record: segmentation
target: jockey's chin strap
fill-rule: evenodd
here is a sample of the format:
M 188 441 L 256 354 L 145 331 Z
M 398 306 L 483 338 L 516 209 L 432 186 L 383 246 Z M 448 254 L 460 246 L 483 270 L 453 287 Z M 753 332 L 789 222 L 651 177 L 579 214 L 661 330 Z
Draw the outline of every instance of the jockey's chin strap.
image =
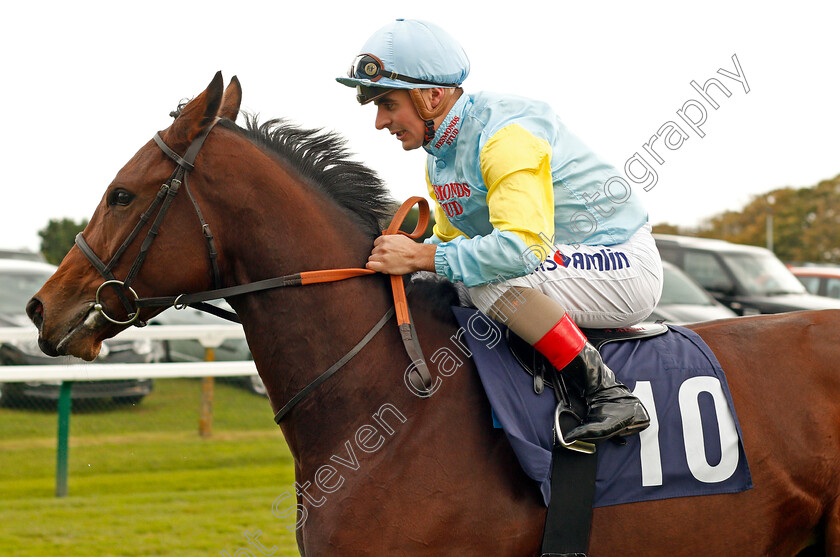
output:
M 367 334 L 362 340 L 332 366 L 305 387 L 275 414 L 275 421 L 278 425 L 293 407 L 338 370 L 362 349 L 395 313 L 403 343 L 412 363 L 412 369 L 408 377 L 416 391 L 421 396 L 430 392 L 432 380 L 410 316 L 402 275 L 390 275 L 394 301 L 394 305 Z M 251 283 L 201 292 L 168 297 L 141 298 L 134 300 L 139 314 L 139 308 L 174 306 L 177 310 L 190 306 L 239 323 L 237 314 L 204 303 L 210 300 L 224 298 L 276 288 L 338 281 L 377 273 L 367 268 L 345 268 L 301 272 Z M 427 201 L 423 198 L 414 196 L 408 199 L 400 207 L 383 235 L 401 234 L 413 239 L 420 238 L 428 225 L 429 209 Z M 414 205 L 418 205 L 419 215 L 415 229 L 409 234 L 398 229 Z

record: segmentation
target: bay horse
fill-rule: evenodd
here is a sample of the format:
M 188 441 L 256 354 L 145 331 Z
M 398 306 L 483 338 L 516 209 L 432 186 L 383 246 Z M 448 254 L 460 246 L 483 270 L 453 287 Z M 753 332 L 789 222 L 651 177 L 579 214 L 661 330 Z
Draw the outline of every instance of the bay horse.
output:
M 275 505 L 275 512 L 296 517 L 298 550 L 305 556 L 441 555 L 515 557 L 538 555 L 546 512 L 535 484 L 523 474 L 503 433 L 489 426 L 489 405 L 471 361 L 445 373 L 429 364 L 440 389 L 423 399 L 405 387 L 404 371 L 411 364 L 393 321 L 340 370 L 292 410 L 280 423 L 295 463 L 297 495 Z M 116 175 L 83 232 L 86 245 L 106 262 L 121 252 L 110 270 L 119 280 L 134 272 L 133 290 L 122 296 L 171 296 L 248 283 L 307 270 L 364 267 L 388 207 L 386 190 L 372 171 L 351 160 L 339 137 L 272 121 L 260 125 L 251 116 L 246 130 L 233 123 L 239 111 L 242 90 L 235 77 L 225 90 L 220 72 L 203 92 L 182 107 L 173 123 L 160 135 L 163 143 L 180 156 L 199 137 L 206 140 L 195 157 L 189 196 L 173 197 L 167 216 L 147 241 L 141 267 L 130 270 L 142 250 L 140 238 L 119 248 L 177 166 L 156 142 L 148 141 Z M 755 487 L 742 493 L 661 500 L 596 508 L 592 520 L 590 555 L 793 555 L 813 544 L 819 554 L 840 555 L 840 311 L 819 311 L 732 319 L 693 326 L 726 370 Z M 241 318 L 251 351 L 275 412 L 345 353 L 393 306 L 388 276 L 373 275 L 337 282 L 267 290 L 232 296 L 227 300 Z M 77 245 L 27 306 L 45 354 L 95 358 L 102 342 L 128 327 L 128 311 L 109 287 L 98 293 L 103 278 Z M 456 301 L 450 284 L 436 284 L 412 290 L 408 301 L 425 355 L 449 344 L 458 327 L 448 306 Z M 214 265 L 208 257 L 208 229 L 218 256 Z M 146 320 L 161 309 L 143 309 L 140 318 Z

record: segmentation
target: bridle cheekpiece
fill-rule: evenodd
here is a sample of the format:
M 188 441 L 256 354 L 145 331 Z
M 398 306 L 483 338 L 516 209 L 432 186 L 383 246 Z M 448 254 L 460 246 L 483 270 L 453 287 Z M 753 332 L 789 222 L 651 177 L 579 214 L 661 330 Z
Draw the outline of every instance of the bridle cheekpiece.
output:
M 165 143 L 158 132 L 153 139 L 161 150 L 176 163 L 176 167 L 169 179 L 162 185 L 155 198 L 147 209 L 141 216 L 138 223 L 116 251 L 107 264 L 96 254 L 86 241 L 81 231 L 75 238 L 75 243 L 90 262 L 105 279 L 96 292 L 94 310 L 102 314 L 105 319 L 117 325 L 134 325 L 139 327 L 146 326 L 145 322 L 139 319 L 140 299 L 132 287 L 134 281 L 159 230 L 164 218 L 176 196 L 183 185 L 194 207 L 200 222 L 202 233 L 207 243 L 214 284 L 216 289 L 221 288 L 221 282 L 214 239 L 211 231 L 189 187 L 188 180 L 189 172 L 194 169 L 195 160 L 206 138 L 219 119 L 217 118 L 212 124 L 192 141 L 184 156 L 180 156 Z M 130 244 L 134 241 L 156 211 L 158 211 L 142 243 L 138 254 L 131 266 L 124 281 L 117 279 L 113 273 L 113 269 Z M 112 286 L 128 314 L 127 319 L 119 320 L 108 315 L 100 300 L 101 292 L 105 286 Z M 134 298 L 130 300 L 126 295 L 126 290 Z

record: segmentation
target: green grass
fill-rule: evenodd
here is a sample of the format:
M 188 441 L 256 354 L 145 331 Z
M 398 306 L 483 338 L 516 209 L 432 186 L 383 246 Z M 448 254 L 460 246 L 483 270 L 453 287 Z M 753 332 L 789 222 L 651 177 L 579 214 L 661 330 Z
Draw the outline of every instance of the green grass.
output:
M 232 385 L 216 382 L 213 437 L 203 439 L 197 434 L 200 380 L 156 380 L 154 391 L 138 406 L 126 407 L 110 403 L 85 405 L 72 415 L 69 472 L 69 497 L 54 498 L 57 420 L 55 409 L 0 408 L 0 556 L 178 556 L 219 555 L 224 550 L 232 557 L 238 548 L 249 548 L 258 556 L 260 551 L 247 544 L 244 533 L 262 531 L 259 539 L 267 549 L 277 546 L 276 556 L 298 555 L 293 534 L 288 529 L 294 517 L 280 520 L 271 513 L 272 502 L 280 495 L 293 492 L 293 462 L 267 401 Z

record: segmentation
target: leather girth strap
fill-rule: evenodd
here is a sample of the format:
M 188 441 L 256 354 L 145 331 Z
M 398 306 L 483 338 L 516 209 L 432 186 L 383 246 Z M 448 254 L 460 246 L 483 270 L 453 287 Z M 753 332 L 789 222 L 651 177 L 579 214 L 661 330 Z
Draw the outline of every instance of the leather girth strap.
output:
M 551 494 L 547 512 L 540 557 L 585 557 L 588 548 L 596 479 L 597 454 L 587 454 L 566 448 L 557 440 L 555 431 L 555 440 L 552 457 L 550 488 Z M 547 379 L 553 388 L 557 404 L 563 404 L 564 391 L 571 409 L 579 415 L 585 415 L 586 408 L 583 400 L 570 397 L 559 371 L 552 367 L 548 370 Z M 557 418 L 561 429 L 566 431 L 580 424 L 571 412 L 564 412 Z
M 541 557 L 585 557 L 588 546 L 595 489 L 597 456 L 570 450 L 557 443 L 553 449 L 551 475 L 551 498 L 547 512 L 541 552 Z

